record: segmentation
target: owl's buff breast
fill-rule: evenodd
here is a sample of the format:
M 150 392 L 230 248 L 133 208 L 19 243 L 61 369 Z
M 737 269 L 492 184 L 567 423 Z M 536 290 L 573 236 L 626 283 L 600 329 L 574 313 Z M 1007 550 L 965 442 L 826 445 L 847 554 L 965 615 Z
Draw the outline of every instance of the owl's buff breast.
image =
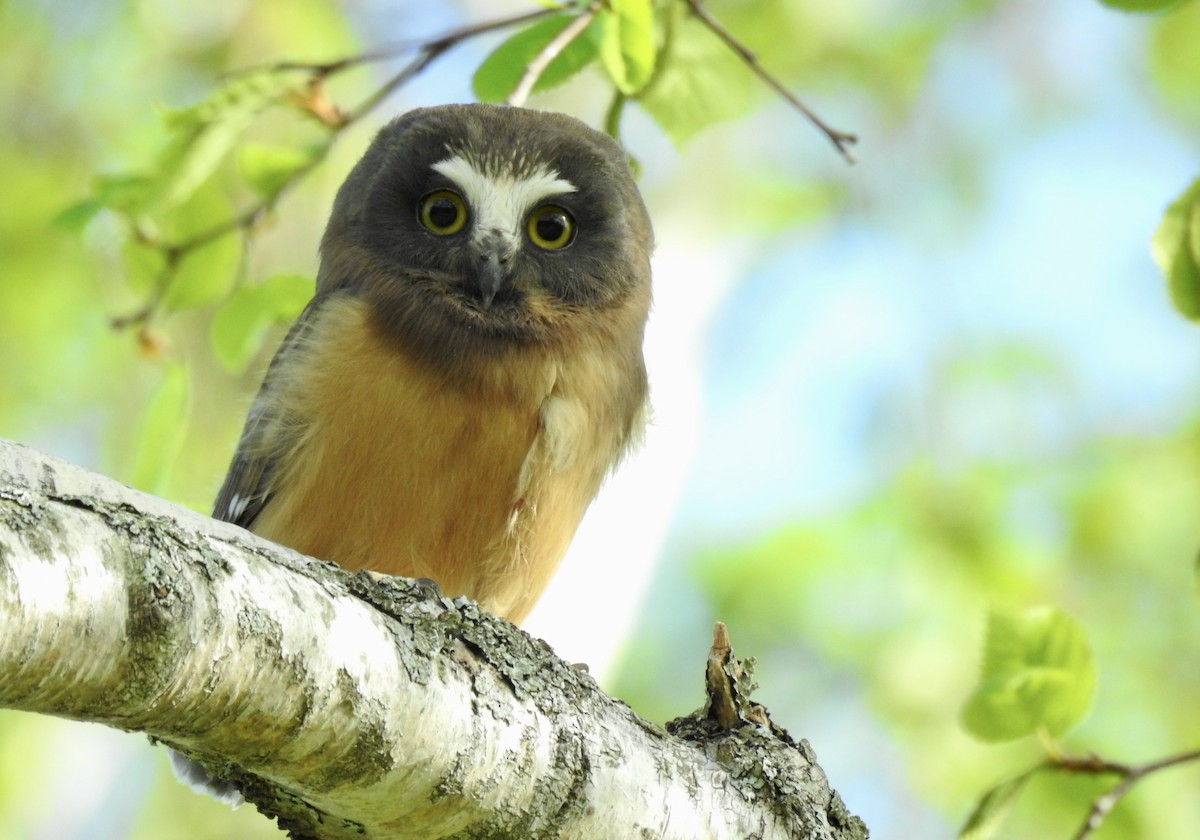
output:
M 485 385 L 450 386 L 381 339 L 369 325 L 367 304 L 347 297 L 328 301 L 295 363 L 303 378 L 282 371 L 278 410 L 286 419 L 278 444 L 296 450 L 279 461 L 289 466 L 272 480 L 272 500 L 252 527 L 256 533 L 353 570 L 367 567 L 381 573 L 434 579 L 448 596 L 467 595 L 491 611 L 517 621 L 525 616 L 561 558 L 591 498 L 625 443 L 599 434 L 587 394 L 603 401 L 604 382 L 583 383 L 572 371 L 595 378 L 594 360 L 575 366 L 540 356 L 496 361 L 502 367 L 476 379 Z

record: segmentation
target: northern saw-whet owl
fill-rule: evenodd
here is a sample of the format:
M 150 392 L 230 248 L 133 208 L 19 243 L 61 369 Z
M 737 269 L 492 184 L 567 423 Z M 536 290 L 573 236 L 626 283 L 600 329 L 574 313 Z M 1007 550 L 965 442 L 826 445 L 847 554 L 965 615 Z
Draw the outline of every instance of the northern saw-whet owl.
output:
M 566 115 L 475 103 L 426 108 L 406 112 L 381 130 L 339 190 L 321 246 L 316 292 L 271 362 L 216 502 L 214 516 L 309 555 L 355 570 L 430 579 L 448 596 L 466 595 L 494 614 L 519 622 L 527 615 L 553 574 L 600 484 L 640 435 L 648 392 L 641 345 L 650 302 L 651 224 L 622 149 L 613 139 Z M 232 802 L 241 798 L 193 762 L 172 754 L 180 776 Z

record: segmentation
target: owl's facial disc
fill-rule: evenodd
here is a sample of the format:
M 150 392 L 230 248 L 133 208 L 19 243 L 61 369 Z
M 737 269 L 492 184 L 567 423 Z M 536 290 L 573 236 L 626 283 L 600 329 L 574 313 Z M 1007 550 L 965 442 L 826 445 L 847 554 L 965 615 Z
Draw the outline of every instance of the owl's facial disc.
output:
M 575 185 L 544 165 L 529 168 L 513 167 L 507 172 L 495 172 L 496 166 L 481 167 L 462 155 L 455 155 L 433 164 L 432 169 L 447 179 L 459 189 L 470 214 L 469 243 L 478 265 L 473 277 L 481 305 L 488 310 L 498 292 L 510 286 L 513 281 L 513 258 L 523 246 L 531 224 L 530 212 L 554 197 L 576 192 Z

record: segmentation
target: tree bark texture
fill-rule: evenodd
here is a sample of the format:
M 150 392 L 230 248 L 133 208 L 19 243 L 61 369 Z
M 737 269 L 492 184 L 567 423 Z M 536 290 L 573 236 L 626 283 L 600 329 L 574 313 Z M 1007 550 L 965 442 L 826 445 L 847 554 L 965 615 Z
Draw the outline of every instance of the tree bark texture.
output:
M 296 838 L 811 838 L 848 840 L 867 836 L 863 823 L 846 811 L 805 742 L 795 743 L 757 710 L 730 715 L 728 697 L 663 730 L 602 693 L 590 677 L 556 658 L 546 645 L 462 599 L 448 600 L 431 587 L 354 575 L 20 446 L 0 441 L 0 706 L 76 719 L 147 733 L 237 784 L 249 800 Z M 710 657 L 709 682 L 723 683 Z

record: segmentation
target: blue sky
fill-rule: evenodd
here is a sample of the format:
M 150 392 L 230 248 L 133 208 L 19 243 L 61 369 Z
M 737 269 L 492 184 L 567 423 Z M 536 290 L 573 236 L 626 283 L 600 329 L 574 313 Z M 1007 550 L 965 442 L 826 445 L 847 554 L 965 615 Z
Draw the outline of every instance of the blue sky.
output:
M 1194 329 L 1170 307 L 1161 277 L 1149 258 L 1148 240 L 1164 208 L 1195 176 L 1196 154 L 1154 110 L 1143 79 L 1130 72 L 1139 45 L 1139 22 L 1109 13 L 1079 14 L 1076 8 L 1068 49 L 1046 84 L 1052 101 L 1032 102 L 1018 77 L 1021 67 L 1003 64 L 996 34 L 972 29 L 943 46 L 915 113 L 953 122 L 913 130 L 923 137 L 996 136 L 972 162 L 979 201 L 967 207 L 943 173 L 931 172 L 929 155 L 904 138 L 879 148 L 866 138 L 858 167 L 846 173 L 854 197 L 832 223 L 775 240 L 751 262 L 710 324 L 704 369 L 705 428 L 679 518 L 718 530 L 829 509 L 868 491 L 899 452 L 879 452 L 880 438 L 908 453 L 921 447 L 931 433 L 919 416 L 938 366 L 1001 345 L 1023 345 L 1060 366 L 1065 379 L 1058 406 L 1041 418 L 1027 447 L 1069 445 L 1082 436 L 1159 431 L 1178 422 L 1194 401 L 1198 353 Z M 881 434 L 876 413 L 889 404 L 897 427 Z M 1041 23 L 1051 27 L 1069 4 L 1053 3 Z M 1086 83 L 1074 72 L 1079 54 L 1087 55 Z

